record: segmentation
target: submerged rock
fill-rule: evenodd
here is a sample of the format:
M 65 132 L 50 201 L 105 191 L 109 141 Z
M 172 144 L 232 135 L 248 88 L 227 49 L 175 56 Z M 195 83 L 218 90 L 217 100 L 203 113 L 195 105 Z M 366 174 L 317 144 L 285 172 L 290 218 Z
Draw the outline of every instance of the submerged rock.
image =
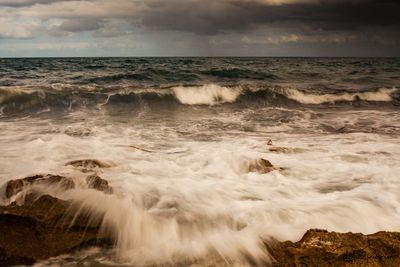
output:
M 17 205 L 15 202 L 7 206 L 0 206 L 0 266 L 7 266 L 25 264 L 32 264 L 39 260 L 71 252 L 81 248 L 94 245 L 105 246 L 112 244 L 112 240 L 108 234 L 100 230 L 101 220 L 89 220 L 89 216 L 78 215 L 73 211 L 77 208 L 72 203 L 47 195 L 40 196 L 33 194 L 26 195 L 24 205 Z
M 103 168 L 107 168 L 112 167 L 112 164 L 98 160 L 94 159 L 83 159 L 79 160 L 76 160 L 68 162 L 66 165 L 70 165 L 76 168 L 82 169 L 81 170 L 81 171 L 86 172 L 92 171 L 94 169 Z
M 246 162 L 242 165 L 242 172 L 250 172 L 267 173 L 275 170 L 278 169 L 274 167 L 271 162 L 265 159 L 261 158 L 260 159 L 252 160 L 250 160 Z
M 97 191 L 102 191 L 106 193 L 112 193 L 112 189 L 109 185 L 107 180 L 105 180 L 100 177 L 96 175 L 91 175 L 86 178 L 86 183 L 87 183 L 89 188 L 99 190 Z
M 48 174 L 46 175 L 37 175 L 15 180 L 8 181 L 5 186 L 5 195 L 8 199 L 15 195 L 33 185 L 55 185 L 59 186 L 63 189 L 66 190 L 75 188 L 75 185 L 72 179 L 70 178 L 57 175 Z
M 300 153 L 305 151 L 305 149 L 300 148 L 282 147 L 272 146 L 267 147 L 268 151 L 276 153 Z
M 272 266 L 368 266 L 372 267 L 377 266 L 400 266 L 400 233 L 394 232 L 380 232 L 369 235 L 365 235 L 357 233 L 343 233 L 329 232 L 325 230 L 314 230 L 307 231 L 300 241 L 294 243 L 289 241 L 284 242 L 272 241 L 266 243 L 267 248 L 275 260 Z

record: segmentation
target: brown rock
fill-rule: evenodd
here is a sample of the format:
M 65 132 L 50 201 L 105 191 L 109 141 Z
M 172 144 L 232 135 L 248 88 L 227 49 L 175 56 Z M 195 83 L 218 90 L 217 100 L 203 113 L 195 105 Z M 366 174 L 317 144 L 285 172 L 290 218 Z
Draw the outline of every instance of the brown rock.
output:
M 61 186 L 64 190 L 73 189 L 75 185 L 72 179 L 63 176 L 47 174 L 48 175 L 38 175 L 27 177 L 22 179 L 12 180 L 6 183 L 5 188 L 5 197 L 9 198 L 24 190 L 33 185 L 39 185 L 43 184 L 48 185 L 57 185 Z
M 74 167 L 79 168 L 85 171 L 89 171 L 93 169 L 100 168 L 107 168 L 112 166 L 111 164 L 94 159 L 83 159 L 81 160 L 75 160 L 67 163 L 66 165 L 70 165 Z
M 299 148 L 282 147 L 272 146 L 267 147 L 268 151 L 276 153 L 300 153 L 305 151 L 305 149 Z
M 267 149 L 271 152 L 281 153 L 285 153 L 290 152 L 290 149 L 285 147 L 278 147 L 272 146 L 274 147 L 270 147 Z
M 272 171 L 276 169 L 271 163 L 271 162 L 265 159 L 261 158 L 262 159 L 252 160 L 248 161 L 244 164 L 243 169 L 244 172 L 250 172 L 267 173 Z
M 112 193 L 112 188 L 108 185 L 108 181 L 103 179 L 100 177 L 96 175 L 91 175 L 86 178 L 86 182 L 88 185 L 88 187 L 94 189 L 105 192 L 106 193 Z
M 74 217 L 76 208 L 72 203 L 58 199 L 49 195 L 38 196 L 30 193 L 25 199 L 25 203 L 19 206 L 14 203 L 8 206 L 0 206 L 0 266 L 7 266 L 21 264 L 32 264 L 37 261 L 62 254 L 69 253 L 81 248 L 93 245 L 107 246 L 113 243 L 111 237 L 100 230 L 101 216 L 94 220 L 91 217 L 90 223 L 88 216 L 79 215 Z
M 289 241 L 281 243 L 275 240 L 269 241 L 265 243 L 274 260 L 273 266 L 368 266 L 372 267 L 377 266 L 400 266 L 400 233 L 390 232 L 380 232 L 370 235 L 365 235 L 357 233 L 343 233 L 329 232 L 325 230 L 308 230 L 300 241 L 294 243 Z

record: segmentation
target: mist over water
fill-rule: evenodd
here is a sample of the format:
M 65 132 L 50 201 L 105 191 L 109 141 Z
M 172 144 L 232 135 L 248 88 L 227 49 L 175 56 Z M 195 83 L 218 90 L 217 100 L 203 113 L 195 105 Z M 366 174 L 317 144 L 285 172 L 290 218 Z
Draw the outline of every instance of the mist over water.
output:
M 67 192 L 56 187 L 38 188 L 41 192 L 80 204 L 80 211 L 102 222 L 103 229 L 111 232 L 117 241 L 110 250 L 91 249 L 74 255 L 68 255 L 42 262 L 38 266 L 84 263 L 93 264 L 140 266 L 169 264 L 232 265 L 264 264 L 271 259 L 262 244 L 270 238 L 297 241 L 309 228 L 322 228 L 334 231 L 371 233 L 382 230 L 400 231 L 400 141 L 398 133 L 400 129 L 400 59 L 355 59 L 249 58 L 245 59 L 219 58 L 153 58 L 115 58 L 111 59 L 0 59 L 0 183 L 40 173 L 52 173 L 72 177 L 79 186 Z M 83 182 L 85 174 L 66 163 L 78 159 L 97 159 L 108 163 L 109 167 L 96 170 L 115 189 L 112 195 L 86 188 Z M 264 157 L 283 169 L 264 174 L 244 171 L 243 167 L 246 162 Z M 268 150 L 267 142 L 270 138 L 276 146 L 291 148 L 285 153 L 276 153 Z

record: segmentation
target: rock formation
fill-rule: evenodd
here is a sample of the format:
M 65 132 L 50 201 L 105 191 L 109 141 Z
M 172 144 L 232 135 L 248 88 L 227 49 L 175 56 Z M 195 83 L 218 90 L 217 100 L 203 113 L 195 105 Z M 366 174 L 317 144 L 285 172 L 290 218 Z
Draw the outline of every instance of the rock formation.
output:
M 66 190 L 76 187 L 71 178 L 55 175 L 37 175 L 22 179 L 12 180 L 5 184 L 5 197 L 10 198 L 24 190 L 26 194 L 22 205 L 18 205 L 14 202 L 7 206 L 0 206 L 0 266 L 7 266 L 24 264 L 29 265 L 44 259 L 62 254 L 69 253 L 82 248 L 94 245 L 105 246 L 112 245 L 113 241 L 109 234 L 101 229 L 101 218 L 94 219 L 87 216 L 82 212 L 76 213 L 78 207 L 71 202 L 62 200 L 50 195 L 42 195 L 31 189 L 35 185 L 41 184 L 62 186 Z M 109 193 L 112 189 L 108 186 L 108 182 L 97 176 L 89 176 L 87 179 L 88 187 Z
M 283 242 L 278 242 L 273 240 L 265 243 L 274 260 L 273 266 L 289 267 L 294 266 L 304 267 L 309 266 L 366 266 L 370 267 L 393 266 L 400 266 L 400 233 L 394 232 L 380 232 L 369 235 L 365 235 L 357 233 L 343 233 L 329 232 L 325 230 L 314 230 L 307 231 L 300 241 L 294 243 L 289 241 Z
M 279 169 L 279 168 L 274 167 L 271 162 L 265 159 L 261 158 L 260 159 L 250 160 L 247 161 L 242 164 L 241 168 L 241 172 L 245 173 L 250 172 L 266 173 Z
M 76 160 L 68 162 L 66 165 L 70 165 L 76 168 L 77 168 L 83 172 L 89 172 L 95 170 L 95 169 L 108 168 L 114 166 L 110 163 L 101 161 L 94 159 L 84 159 L 80 160 Z

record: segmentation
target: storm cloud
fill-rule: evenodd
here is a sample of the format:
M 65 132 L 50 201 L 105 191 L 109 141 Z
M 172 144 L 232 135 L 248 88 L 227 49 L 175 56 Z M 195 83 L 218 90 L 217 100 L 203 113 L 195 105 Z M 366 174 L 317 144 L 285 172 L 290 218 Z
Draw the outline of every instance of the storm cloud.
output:
M 336 1 L 328 0 L 316 2 L 273 5 L 255 1 L 217 1 L 204 4 L 204 1 L 197 0 L 181 1 L 173 1 L 151 1 L 141 15 L 143 25 L 156 30 L 165 30 L 186 31 L 203 35 L 211 35 L 229 32 L 241 32 L 250 30 L 255 26 L 273 23 L 290 23 L 304 25 L 315 31 L 324 30 L 330 31 L 349 30 L 363 30 L 370 27 L 399 26 L 400 2 L 396 1 L 379 1 L 375 0 L 357 1 Z
M 349 51 L 362 51 L 363 55 L 379 51 L 380 55 L 399 55 L 400 30 L 400 2 L 393 0 L 237 0 L 219 0 L 215 1 L 193 0 L 15 0 L 0 0 L 0 16 L 4 24 L 0 29 L 0 36 L 4 39 L 22 40 L 33 40 L 45 42 L 47 37 L 58 38 L 62 41 L 69 40 L 79 43 L 88 43 L 88 48 L 92 42 L 97 49 L 103 45 L 107 47 L 107 51 L 120 51 L 122 46 L 128 50 L 140 47 L 148 53 L 153 49 L 179 55 L 183 50 L 187 54 L 196 54 L 213 55 L 227 51 L 234 55 L 303 55 L 305 50 L 307 55 L 342 55 Z M 97 41 L 100 39 L 118 39 L 118 41 Z

